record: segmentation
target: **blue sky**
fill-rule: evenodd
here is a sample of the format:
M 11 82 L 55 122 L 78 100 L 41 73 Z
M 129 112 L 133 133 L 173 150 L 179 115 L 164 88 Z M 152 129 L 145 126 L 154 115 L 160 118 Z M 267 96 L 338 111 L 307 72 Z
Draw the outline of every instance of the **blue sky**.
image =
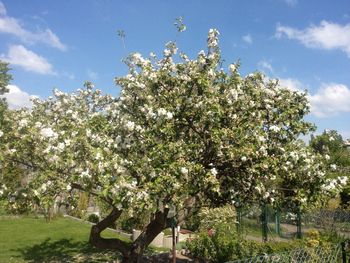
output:
M 30 106 L 29 97 L 35 95 L 46 99 L 51 93 L 53 88 L 58 88 L 64 91 L 73 91 L 81 87 L 84 81 L 88 80 L 94 82 L 96 87 L 114 95 L 118 95 L 119 89 L 114 85 L 113 78 L 126 74 L 127 68 L 121 61 L 129 52 L 139 52 L 146 57 L 152 51 L 160 54 L 168 40 L 176 40 L 180 49 L 192 57 L 205 48 L 207 31 L 211 28 L 216 28 L 221 32 L 220 40 L 225 66 L 240 59 L 242 64 L 241 74 L 245 75 L 257 70 L 262 71 L 270 77 L 279 78 L 281 83 L 293 89 L 308 89 L 312 112 L 307 118 L 318 126 L 319 133 L 326 129 L 336 129 L 346 138 L 350 138 L 350 2 L 346 0 L 257 0 L 243 1 L 181 0 L 177 1 L 161 0 L 131 0 L 127 1 L 107 0 L 44 1 L 40 0 L 1 0 L 0 5 L 0 59 L 10 62 L 14 79 L 10 88 L 11 92 L 7 96 L 11 107 Z M 179 36 L 173 24 L 178 16 L 182 16 L 188 29 Z M 125 49 L 117 33 L 118 28 L 125 31 Z

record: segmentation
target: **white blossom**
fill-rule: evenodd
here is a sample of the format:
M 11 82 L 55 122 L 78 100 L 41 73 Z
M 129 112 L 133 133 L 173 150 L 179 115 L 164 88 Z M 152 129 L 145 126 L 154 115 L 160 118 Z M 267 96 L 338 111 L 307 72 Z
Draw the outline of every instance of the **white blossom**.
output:
M 219 173 L 218 172 L 216 168 L 212 168 L 210 171 L 213 176 L 215 176 Z
M 167 111 L 163 108 L 159 108 L 157 112 L 158 116 L 163 116 L 167 114 Z
M 277 133 L 278 131 L 279 133 L 280 129 L 278 126 L 274 125 L 273 125 L 269 127 L 269 130 Z
M 330 167 L 332 170 L 336 170 L 337 169 L 337 165 L 335 164 L 331 164 Z
M 19 122 L 19 128 L 23 128 L 28 125 L 28 120 L 24 119 L 21 119 Z
M 135 127 L 135 123 L 131 121 L 128 121 L 125 126 L 127 129 L 127 130 L 132 131 L 133 131 Z
M 56 135 L 56 133 L 50 128 L 43 128 L 42 130 L 41 128 L 40 134 L 44 137 L 48 138 L 55 137 Z
M 229 69 L 233 74 L 236 70 L 236 65 L 234 64 L 231 64 L 229 65 Z
M 169 120 L 173 118 L 173 114 L 171 112 L 167 112 L 166 115 L 166 119 L 170 119 Z
M 65 144 L 61 142 L 61 143 L 58 144 L 57 148 L 61 151 L 63 151 L 65 147 Z
M 186 167 L 182 167 L 181 166 L 180 171 L 183 175 L 187 175 L 188 173 L 188 169 Z

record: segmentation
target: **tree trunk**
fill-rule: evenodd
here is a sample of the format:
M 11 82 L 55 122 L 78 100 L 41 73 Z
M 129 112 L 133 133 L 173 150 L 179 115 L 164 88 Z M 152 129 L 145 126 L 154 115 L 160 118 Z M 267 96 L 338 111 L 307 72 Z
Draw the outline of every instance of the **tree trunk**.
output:
M 146 228 L 141 234 L 134 242 L 128 255 L 123 257 L 123 263 L 137 263 L 141 262 L 144 251 L 147 247 L 160 232 L 166 228 L 167 224 L 167 215 L 169 210 L 167 207 L 164 211 L 164 212 L 160 211 L 157 211 L 152 221 L 148 224 Z
M 115 208 L 113 208 L 109 215 L 97 224 L 93 225 L 91 229 L 89 243 L 98 248 L 105 249 L 114 249 L 120 252 L 123 256 L 124 257 L 128 255 L 130 250 L 130 246 L 128 243 L 116 238 L 111 238 L 107 239 L 100 236 L 101 232 L 107 228 L 117 220 L 120 216 L 123 210 L 119 210 Z

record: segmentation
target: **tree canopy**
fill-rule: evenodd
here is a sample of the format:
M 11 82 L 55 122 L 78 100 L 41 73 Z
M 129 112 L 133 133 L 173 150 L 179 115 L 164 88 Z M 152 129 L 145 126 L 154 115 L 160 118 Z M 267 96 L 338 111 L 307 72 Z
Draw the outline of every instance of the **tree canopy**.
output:
M 176 208 L 176 218 L 179 224 L 196 208 L 203 206 L 215 206 L 253 202 L 276 203 L 286 199 L 304 205 L 318 200 L 320 196 L 328 191 L 323 158 L 320 154 L 315 154 L 298 139 L 300 135 L 307 134 L 314 126 L 302 119 L 309 111 L 305 93 L 293 91 L 279 86 L 278 81 L 268 79 L 258 72 L 243 77 L 238 73 L 239 63 L 230 64 L 228 72 L 221 68 L 222 61 L 218 41 L 219 31 L 211 29 L 208 35 L 206 52 L 200 51 L 195 59 L 191 60 L 181 51 L 177 59 L 178 49 L 173 41 L 168 43 L 160 60 L 152 53 L 148 59 L 137 53 L 132 54 L 125 60 L 130 72 L 124 77 L 115 78 L 121 89 L 119 98 L 103 94 L 89 83 L 75 93 L 65 93 L 55 90 L 53 96 L 45 100 L 34 99 L 33 108 L 7 112 L 6 118 L 11 125 L 2 128 L 1 149 L 4 155 L 2 165 L 6 167 L 16 163 L 26 168 L 29 183 L 14 191 L 3 183 L 0 187 L 4 197 L 22 201 L 34 204 L 51 204 L 59 197 L 73 204 L 77 191 L 84 191 L 106 203 L 111 209 L 110 214 L 92 228 L 90 242 L 98 247 L 117 249 L 123 254 L 125 261 L 135 262 L 157 234 L 167 226 L 167 218 L 170 206 Z M 140 237 L 130 245 L 119 239 L 104 239 L 99 234 L 124 213 L 132 215 L 146 211 L 152 214 Z

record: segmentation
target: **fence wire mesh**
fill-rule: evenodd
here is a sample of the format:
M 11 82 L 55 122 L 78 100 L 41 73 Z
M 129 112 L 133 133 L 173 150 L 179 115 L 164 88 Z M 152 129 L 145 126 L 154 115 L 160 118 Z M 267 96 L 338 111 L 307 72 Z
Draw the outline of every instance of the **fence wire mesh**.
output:
M 227 263 L 322 263 L 329 263 L 342 262 L 341 253 L 341 245 L 335 245 L 327 248 L 323 247 L 300 249 L 276 254 L 260 255 L 255 256 L 250 258 L 232 261 L 226 262 Z
M 344 210 L 318 210 L 311 213 L 306 213 L 303 217 L 303 221 L 306 228 L 310 228 L 310 227 L 322 229 L 327 230 L 332 230 L 337 232 L 347 237 L 350 237 L 350 211 Z
M 265 210 L 265 217 L 262 216 L 262 207 L 258 205 L 241 208 L 237 211 L 237 228 L 243 237 L 254 240 L 264 240 L 264 220 L 266 221 L 265 230 L 267 236 L 267 240 L 272 241 L 285 241 L 289 239 L 298 238 L 298 232 L 302 237 L 311 230 L 315 229 L 321 231 L 333 231 L 346 238 L 350 238 L 350 211 L 346 210 L 320 210 L 304 212 L 300 213 L 300 217 L 299 232 L 298 229 L 298 213 L 295 209 L 283 208 L 278 209 L 271 207 L 267 207 Z

